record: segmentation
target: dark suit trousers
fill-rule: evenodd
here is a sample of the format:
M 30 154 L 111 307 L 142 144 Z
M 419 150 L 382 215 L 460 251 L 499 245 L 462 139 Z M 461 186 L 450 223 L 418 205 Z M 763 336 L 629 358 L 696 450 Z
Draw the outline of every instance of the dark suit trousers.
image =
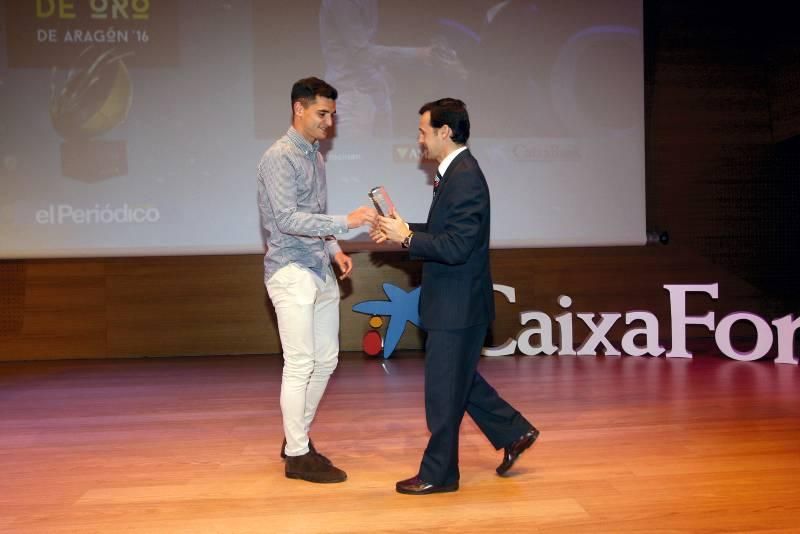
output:
M 426 344 L 425 377 L 425 402 L 427 425 L 431 435 L 420 466 L 419 477 L 426 482 L 436 485 L 449 485 L 459 481 L 458 458 L 459 428 L 466 410 L 496 449 L 507 446 L 533 427 L 520 413 L 498 395 L 496 391 L 476 370 L 487 329 L 488 323 L 461 330 L 429 330 Z

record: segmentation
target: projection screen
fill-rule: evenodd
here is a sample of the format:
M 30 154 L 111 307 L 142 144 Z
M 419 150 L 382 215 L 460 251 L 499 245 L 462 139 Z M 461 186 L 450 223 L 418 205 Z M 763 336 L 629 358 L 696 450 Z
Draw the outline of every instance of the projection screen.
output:
M 322 148 L 327 161 L 329 212 L 343 214 L 368 201 L 367 191 L 384 184 L 405 219 L 424 222 L 430 203 L 434 165 L 421 161 L 416 139 L 420 105 L 448 95 L 466 101 L 473 129 L 469 144 L 487 176 L 492 196 L 492 243 L 494 247 L 591 246 L 641 244 L 645 242 L 642 6 L 640 0 L 437 0 L 297 0 L 290 2 L 231 0 L 5 0 L 0 18 L 0 258 L 243 253 L 263 252 L 256 194 L 256 165 L 265 149 L 288 130 L 290 119 L 289 91 L 294 80 L 311 75 L 324 78 L 338 89 L 336 133 Z M 339 238 L 367 242 L 363 229 Z

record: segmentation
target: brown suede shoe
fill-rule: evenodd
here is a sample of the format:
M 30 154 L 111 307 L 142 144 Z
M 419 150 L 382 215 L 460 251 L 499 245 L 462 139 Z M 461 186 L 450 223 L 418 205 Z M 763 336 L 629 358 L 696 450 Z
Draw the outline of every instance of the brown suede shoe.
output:
M 326 462 L 316 453 L 310 451 L 302 456 L 287 456 L 285 464 L 285 474 L 287 478 L 299 479 L 317 483 L 334 483 L 343 482 L 348 478 L 345 472 Z
M 314 453 L 318 455 L 322 460 L 332 466 L 332 462 L 326 457 L 318 452 L 315 448 L 311 439 L 309 439 L 309 451 Z M 285 460 L 287 456 L 286 455 L 285 450 L 287 443 L 284 437 L 280 454 L 280 457 Z

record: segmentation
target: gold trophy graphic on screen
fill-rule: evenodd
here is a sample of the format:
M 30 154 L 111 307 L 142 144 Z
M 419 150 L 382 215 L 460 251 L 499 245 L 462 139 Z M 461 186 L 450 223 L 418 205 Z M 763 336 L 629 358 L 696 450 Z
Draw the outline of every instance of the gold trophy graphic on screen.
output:
M 51 85 L 50 116 L 54 128 L 64 140 L 61 146 L 61 166 L 63 176 L 89 182 L 94 182 L 127 174 L 127 149 L 125 141 L 96 139 L 126 120 L 132 101 L 132 86 L 128 70 L 122 60 L 132 52 L 116 55 L 113 49 L 98 52 L 89 47 L 78 56 L 77 65 L 69 70 L 61 88 L 57 87 L 54 68 Z

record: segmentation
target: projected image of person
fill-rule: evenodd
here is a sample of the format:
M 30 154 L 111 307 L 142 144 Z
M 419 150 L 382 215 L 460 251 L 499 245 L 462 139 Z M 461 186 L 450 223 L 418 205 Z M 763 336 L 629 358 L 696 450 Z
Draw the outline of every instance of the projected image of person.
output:
M 538 437 L 539 431 L 495 391 L 476 369 L 490 322 L 494 319 L 494 299 L 489 257 L 490 219 L 490 197 L 487 183 L 478 163 L 466 145 L 471 130 L 467 108 L 461 100 L 446 98 L 423 105 L 420 111 L 418 142 L 424 157 L 438 163 L 437 177 L 427 223 L 407 224 L 396 211 L 392 217 L 378 217 L 378 224 L 371 229 L 370 236 L 378 243 L 388 241 L 398 243 L 407 248 L 410 258 L 423 261 L 419 313 L 427 338 L 425 348 L 425 405 L 427 425 L 431 435 L 417 474 L 396 484 L 398 493 L 419 495 L 457 490 L 459 485 L 458 450 L 460 424 L 466 411 L 496 449 L 504 449 L 503 460 L 495 471 L 503 476 Z
M 393 126 L 390 74 L 387 65 L 393 62 L 409 62 L 418 61 L 446 68 L 453 72 L 461 72 L 463 68 L 455 52 L 440 40 L 433 40 L 430 46 L 422 47 L 386 46 L 375 42 L 379 21 L 379 0 L 322 0 L 319 17 L 321 47 L 325 64 L 325 77 L 340 90 L 340 97 L 338 103 L 341 113 L 336 126 L 337 136 L 392 136 Z
M 292 123 L 286 134 L 275 142 L 263 155 L 258 166 L 258 202 L 267 247 L 264 263 L 266 288 L 276 313 L 284 360 L 280 398 L 285 439 L 281 450 L 287 477 L 320 483 L 344 482 L 347 474 L 316 450 L 308 435 L 319 404 L 338 361 L 339 343 L 339 288 L 330 261 L 338 267 L 342 278 L 350 276 L 353 266 L 351 258 L 342 251 L 334 236 L 360 226 L 373 223 L 377 214 L 373 208 L 362 206 L 346 215 L 326 215 L 327 193 L 324 160 L 319 150 L 320 141 L 328 136 L 336 109 L 337 90 L 323 80 L 311 77 L 298 80 L 291 89 Z
M 459 10 L 439 20 L 441 36 L 451 44 L 463 64 L 466 80 L 461 84 L 468 97 L 483 104 L 475 113 L 487 136 L 529 136 L 532 124 L 538 134 L 553 136 L 561 134 L 562 129 L 550 103 L 548 76 L 550 47 L 546 44 L 548 31 L 547 10 L 539 7 L 541 3 L 524 0 L 487 1 L 484 14 L 471 25 L 459 19 Z M 508 106 L 504 100 L 496 97 L 499 91 L 512 86 L 527 101 L 524 107 Z

